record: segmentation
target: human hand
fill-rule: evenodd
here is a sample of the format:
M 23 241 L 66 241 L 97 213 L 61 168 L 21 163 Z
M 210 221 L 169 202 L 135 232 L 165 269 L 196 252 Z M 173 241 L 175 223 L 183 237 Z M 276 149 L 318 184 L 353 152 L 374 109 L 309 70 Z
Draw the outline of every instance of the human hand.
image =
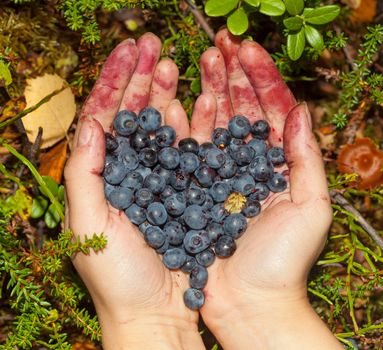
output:
M 201 314 L 207 326 L 214 333 L 225 349 L 277 349 L 337 349 L 342 347 L 319 319 L 308 303 L 306 285 L 308 272 L 323 248 L 332 218 L 332 213 L 321 153 L 311 130 L 310 116 L 306 104 L 297 104 L 291 92 L 283 81 L 271 58 L 264 49 L 254 42 L 240 40 L 229 34 L 227 30 L 221 30 L 216 37 L 216 48 L 209 48 L 201 58 L 202 92 L 206 95 L 212 94 L 217 102 L 217 109 L 212 108 L 203 115 L 196 115 L 191 122 L 191 137 L 195 137 L 200 143 L 208 141 L 214 127 L 227 127 L 229 118 L 236 114 L 246 115 L 252 123 L 259 119 L 266 119 L 272 128 L 268 142 L 273 146 L 284 146 L 287 168 L 275 169 L 279 171 L 288 170 L 289 187 L 283 192 L 270 195 L 265 201 L 260 215 L 250 220 L 245 234 L 238 239 L 236 253 L 228 259 L 217 259 L 209 269 L 209 280 L 204 290 L 206 298 Z M 202 119 L 205 129 L 201 129 Z
M 105 155 L 105 143 L 104 130 L 109 132 L 115 114 L 122 109 L 128 109 L 137 112 L 148 104 L 160 111 L 167 124 L 175 128 L 178 138 L 189 137 L 189 128 L 186 114 L 178 101 L 174 100 L 176 93 L 178 77 L 178 69 L 170 59 L 159 60 L 161 48 L 160 40 L 153 34 L 147 33 L 138 40 L 137 44 L 132 40 L 126 40 L 117 46 L 105 62 L 102 72 L 84 106 L 81 115 L 73 145 L 72 153 L 65 170 L 67 208 L 65 226 L 73 231 L 76 237 L 104 233 L 108 241 L 105 249 L 97 253 L 92 252 L 88 255 L 78 254 L 74 257 L 73 262 L 90 293 L 94 302 L 103 332 L 103 344 L 105 349 L 130 348 L 183 349 L 185 343 L 187 348 L 197 349 L 204 348 L 197 327 L 198 313 L 186 308 L 183 301 L 183 292 L 188 286 L 187 277 L 181 272 L 166 269 L 157 253 L 147 245 L 138 230 L 123 213 L 111 207 L 105 199 L 103 180 L 100 174 L 103 170 Z

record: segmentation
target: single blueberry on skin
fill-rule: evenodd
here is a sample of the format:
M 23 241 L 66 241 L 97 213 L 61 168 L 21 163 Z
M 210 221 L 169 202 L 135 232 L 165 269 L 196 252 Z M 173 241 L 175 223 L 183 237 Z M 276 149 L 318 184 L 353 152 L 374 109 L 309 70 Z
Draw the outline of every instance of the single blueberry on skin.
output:
M 236 244 L 234 238 L 228 235 L 221 235 L 223 236 L 219 237 L 214 247 L 215 252 L 217 257 L 225 258 L 229 257 L 233 255 L 236 249 Z
M 166 237 L 164 233 L 160 228 L 156 226 L 152 226 L 147 228 L 143 235 L 145 240 L 148 244 L 150 246 L 155 249 L 159 248 L 165 243 Z
M 199 264 L 205 267 L 207 267 L 213 264 L 215 260 L 215 254 L 213 250 L 214 249 L 209 248 L 197 254 L 196 255 L 196 259 Z
M 128 136 L 132 134 L 137 130 L 138 126 L 137 116 L 133 111 L 123 110 L 119 112 L 118 112 L 113 122 L 113 125 L 115 130 L 119 135 Z
M 190 288 L 185 291 L 183 299 L 185 304 L 188 308 L 192 310 L 196 310 L 200 309 L 203 305 L 205 301 L 205 298 L 203 293 L 200 289 Z
M 132 205 L 128 207 L 125 211 L 126 216 L 128 217 L 133 224 L 139 225 L 146 221 L 146 211 L 145 209 L 138 206 L 137 204 L 133 203 Z
M 287 187 L 287 182 L 283 174 L 279 173 L 274 173 L 271 178 L 267 181 L 267 185 L 269 189 L 273 192 L 283 192 Z
M 119 210 L 123 210 L 129 207 L 133 202 L 134 196 L 133 197 L 133 192 L 131 189 L 127 188 L 116 188 L 111 191 L 107 197 L 108 200 L 113 207 L 119 209 Z
M 139 112 L 138 119 L 139 124 L 141 128 L 148 132 L 153 132 L 160 128 L 161 124 L 161 114 L 154 108 L 149 106 L 144 108 Z
M 246 137 L 250 132 L 251 126 L 249 120 L 245 117 L 240 115 L 236 115 L 229 121 L 228 128 L 230 132 L 233 137 L 242 139 Z
M 200 289 L 204 288 L 207 282 L 208 278 L 208 273 L 206 267 L 198 264 L 191 270 L 189 278 L 189 283 L 192 288 Z
M 171 126 L 165 125 L 159 128 L 155 133 L 155 141 L 159 147 L 167 147 L 171 146 L 174 142 L 176 138 L 176 134 L 175 130 Z
M 183 138 L 185 139 L 181 139 L 178 144 L 179 151 L 182 153 L 187 152 L 191 152 L 197 154 L 199 150 L 199 146 L 197 141 L 193 138 Z
M 186 258 L 186 260 L 184 264 L 181 268 L 182 271 L 186 273 L 190 273 L 195 266 L 197 265 L 197 261 L 196 261 L 195 257 L 191 256 L 192 255 L 187 255 Z
M 235 239 L 239 238 L 245 231 L 247 227 L 247 223 L 246 218 L 244 215 L 240 214 L 230 214 L 224 221 L 223 227 L 224 229 L 225 234 L 232 236 Z
M 208 248 L 211 242 L 206 231 L 200 230 L 202 231 L 192 230 L 187 232 L 183 241 L 185 250 L 191 254 L 196 254 Z

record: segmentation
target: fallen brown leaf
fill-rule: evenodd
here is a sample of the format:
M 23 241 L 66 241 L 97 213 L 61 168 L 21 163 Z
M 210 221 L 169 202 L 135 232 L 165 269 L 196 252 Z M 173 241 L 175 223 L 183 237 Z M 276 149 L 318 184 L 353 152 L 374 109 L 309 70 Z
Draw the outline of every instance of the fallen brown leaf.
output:
M 23 121 L 29 141 L 33 143 L 38 133 L 38 128 L 42 126 L 43 130 L 41 148 L 48 148 L 64 138 L 75 116 L 76 108 L 74 96 L 70 88 L 67 88 L 55 96 L 38 108 L 24 117 Z M 56 90 L 61 89 L 65 82 L 59 75 L 54 75 L 44 74 L 46 75 L 33 79 L 28 79 L 25 91 L 25 97 L 27 104 L 27 108 L 33 106 L 46 96 Z
M 62 176 L 67 156 L 67 141 L 65 140 L 55 146 L 47 152 L 41 155 L 40 159 L 40 163 L 39 172 L 42 175 L 46 175 L 52 177 L 57 183 L 61 183 Z

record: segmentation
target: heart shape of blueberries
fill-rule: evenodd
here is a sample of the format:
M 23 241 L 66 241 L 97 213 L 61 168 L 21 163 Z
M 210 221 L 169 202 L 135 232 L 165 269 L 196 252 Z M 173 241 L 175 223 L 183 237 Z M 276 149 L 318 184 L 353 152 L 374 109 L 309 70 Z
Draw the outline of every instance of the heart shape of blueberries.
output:
M 180 269 L 189 275 L 190 288 L 184 293 L 184 302 L 189 309 L 198 310 L 204 303 L 204 295 L 202 290 L 207 282 L 208 276 L 207 267 L 214 263 L 215 258 L 227 258 L 234 254 L 236 247 L 235 240 L 243 234 L 247 227 L 247 219 L 258 215 L 261 210 L 261 202 L 272 192 L 280 192 L 286 189 L 287 183 L 282 173 L 276 172 L 275 168 L 280 167 L 285 161 L 283 149 L 279 147 L 268 147 L 267 140 L 270 130 L 268 123 L 264 120 L 256 121 L 252 126 L 245 116 L 237 115 L 229 120 L 228 129 L 217 128 L 212 132 L 211 141 L 200 145 L 192 138 L 181 139 L 177 147 L 172 147 L 176 138 L 176 132 L 171 126 L 161 125 L 161 114 L 153 107 L 145 107 L 139 114 L 127 110 L 119 111 L 113 122 L 114 134 L 106 133 L 106 156 L 103 174 L 105 187 L 105 196 L 112 206 L 124 212 L 133 224 L 137 225 L 147 244 L 161 254 L 164 265 L 171 270 Z

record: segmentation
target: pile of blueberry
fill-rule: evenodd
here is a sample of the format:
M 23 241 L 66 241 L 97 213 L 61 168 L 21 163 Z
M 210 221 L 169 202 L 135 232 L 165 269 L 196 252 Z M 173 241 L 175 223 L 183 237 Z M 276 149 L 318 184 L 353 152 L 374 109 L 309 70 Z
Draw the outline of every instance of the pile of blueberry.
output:
M 106 157 L 103 175 L 105 183 L 105 195 L 112 206 L 125 212 L 127 216 L 139 229 L 148 245 L 163 255 L 162 260 L 165 266 L 172 270 L 179 269 L 189 274 L 190 288 L 184 293 L 184 301 L 187 307 L 194 310 L 199 309 L 204 303 L 204 295 L 202 291 L 207 282 L 208 276 L 207 267 L 214 263 L 215 257 L 224 258 L 232 256 L 236 249 L 235 240 L 243 234 L 247 227 L 247 219 L 259 215 L 261 208 L 260 201 L 264 200 L 271 192 L 281 192 L 286 188 L 287 184 L 283 174 L 274 170 L 285 162 L 283 149 L 278 147 L 269 148 L 266 141 L 271 128 L 266 121 L 260 120 L 251 125 L 247 117 L 236 115 L 229 121 L 228 129 L 218 128 L 213 131 L 211 141 L 199 145 L 195 139 L 187 138 L 179 141 L 178 148 L 172 147 L 176 138 L 175 129 L 166 125 L 161 126 L 161 114 L 153 107 L 146 107 L 137 115 L 129 110 L 119 111 L 114 120 L 114 135 L 106 132 Z

